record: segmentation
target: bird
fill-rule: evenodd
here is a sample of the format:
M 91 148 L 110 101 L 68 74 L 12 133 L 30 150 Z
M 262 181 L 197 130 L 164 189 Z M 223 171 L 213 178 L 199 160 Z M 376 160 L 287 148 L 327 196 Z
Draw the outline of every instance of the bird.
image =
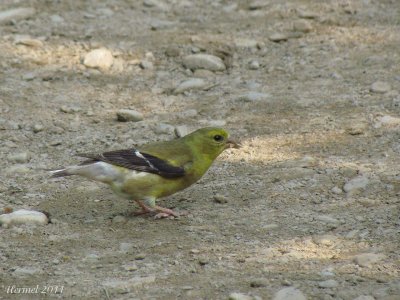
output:
M 151 213 L 155 214 L 155 218 L 176 217 L 180 215 L 171 209 L 158 206 L 156 200 L 173 194 L 190 186 L 199 180 L 207 171 L 218 156 L 225 150 L 229 148 L 239 149 L 241 145 L 229 138 L 229 133 L 225 129 L 216 127 L 204 127 L 180 138 L 173 140 L 149 143 L 139 147 L 98 153 L 82 153 L 76 155 L 87 159 L 78 164 L 51 171 L 52 178 L 78 175 L 96 181 L 108 184 L 117 195 L 135 201 L 142 210 L 134 212 L 134 215 L 138 215 Z

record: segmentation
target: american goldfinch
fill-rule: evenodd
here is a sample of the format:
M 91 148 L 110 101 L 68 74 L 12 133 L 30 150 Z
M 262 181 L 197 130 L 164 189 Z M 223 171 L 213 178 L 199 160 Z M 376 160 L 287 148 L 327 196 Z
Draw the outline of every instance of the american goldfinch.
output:
M 178 214 L 170 209 L 156 205 L 156 199 L 171 195 L 190 186 L 203 176 L 217 157 L 227 148 L 240 148 L 239 144 L 229 139 L 229 135 L 227 131 L 221 128 L 207 127 L 198 130 L 178 139 L 169 141 L 146 144 L 141 147 L 107 152 L 100 154 L 77 154 L 88 159 L 79 164 L 52 171 L 52 177 L 61 177 L 73 175 L 78 175 L 108 184 L 115 193 L 123 197 L 134 200 L 142 209 L 137 215 L 152 212 L 157 213 L 156 217 L 178 216 Z

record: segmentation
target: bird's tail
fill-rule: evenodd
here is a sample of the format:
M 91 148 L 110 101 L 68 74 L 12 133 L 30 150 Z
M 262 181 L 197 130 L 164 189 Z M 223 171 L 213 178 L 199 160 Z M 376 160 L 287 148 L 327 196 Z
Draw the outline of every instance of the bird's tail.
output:
M 69 172 L 68 173 L 68 169 L 64 168 L 65 169 L 49 170 L 49 171 L 51 175 L 52 178 L 55 178 L 68 176 L 75 175 Z

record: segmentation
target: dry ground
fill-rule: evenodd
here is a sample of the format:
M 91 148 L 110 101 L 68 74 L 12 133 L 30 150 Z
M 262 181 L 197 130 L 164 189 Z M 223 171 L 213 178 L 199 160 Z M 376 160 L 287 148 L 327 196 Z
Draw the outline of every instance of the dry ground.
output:
M 18 7 L 33 7 L 36 11 L 29 16 L 0 24 L 0 152 L 2 164 L 0 176 L 0 207 L 29 208 L 50 212 L 52 223 L 42 227 L 23 226 L 0 229 L 0 299 L 66 298 L 74 299 L 226 299 L 235 292 L 258 299 L 271 299 L 277 291 L 287 286 L 295 286 L 309 299 L 365 299 L 400 299 L 399 142 L 400 84 L 400 0 L 299 1 L 160 1 L 22 1 L 2 0 L 0 11 Z M 161 201 L 162 205 L 192 212 L 188 216 L 173 220 L 165 219 L 115 217 L 134 209 L 133 204 L 116 196 L 105 186 L 75 178 L 51 180 L 44 170 L 78 162 L 73 153 L 117 149 L 156 140 L 174 139 L 174 132 L 159 133 L 161 123 L 193 129 L 216 124 L 225 126 L 245 146 L 239 151 L 228 151 L 222 155 L 202 180 L 187 190 Z M 182 67 L 182 58 L 193 52 L 223 55 L 228 68 L 225 72 L 193 72 Z M 115 58 L 112 67 L 106 70 L 89 69 L 81 63 L 87 52 L 100 47 L 108 48 Z M 181 80 L 202 75 L 208 87 L 176 95 L 170 92 Z M 64 287 L 59 294 L 7 294 L 8 287 L 34 287 Z M 116 110 L 128 108 L 144 114 L 143 122 L 116 122 Z M 362 264 L 356 257 L 363 253 L 374 253 L 373 260 Z M 284 41 L 275 42 L 270 39 L 276 33 L 284 34 Z M 228 203 L 215 203 L 214 195 L 225 196 Z M 18 164 L 15 155 L 20 153 L 29 155 Z M 144 69 L 140 64 L 149 61 L 153 65 Z M 354 186 L 357 180 L 364 184 L 360 187 Z

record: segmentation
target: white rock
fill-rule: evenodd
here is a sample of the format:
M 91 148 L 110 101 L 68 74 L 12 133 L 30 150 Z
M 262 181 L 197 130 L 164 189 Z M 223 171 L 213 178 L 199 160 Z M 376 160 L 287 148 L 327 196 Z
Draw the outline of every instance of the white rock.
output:
M 230 294 L 228 299 L 231 300 L 253 300 L 255 299 L 251 296 L 245 294 L 239 293 L 238 293 L 235 292 Z
M 336 186 L 335 186 L 330 190 L 335 194 L 339 194 L 343 193 L 343 190 Z
M 344 185 L 343 190 L 347 193 L 362 189 L 365 189 L 369 182 L 369 179 L 364 175 L 360 175 L 355 177 L 350 180 Z
M 307 299 L 305 295 L 298 289 L 294 287 L 287 287 L 280 290 L 276 293 L 272 299 L 275 300 L 305 300 Z
M 180 126 L 176 126 L 174 131 L 176 136 L 179 138 L 180 137 L 182 137 L 188 134 L 189 134 L 189 130 L 186 125 L 182 125 Z
M 387 115 L 378 118 L 378 123 L 376 127 L 386 126 L 390 127 L 391 126 L 395 126 L 400 125 L 400 118 L 394 117 Z
M 192 78 L 182 82 L 175 88 L 173 93 L 176 94 L 180 94 L 186 91 L 197 89 L 201 89 L 205 87 L 207 84 L 208 83 L 204 80 L 200 78 Z
M 338 286 L 339 285 L 337 281 L 332 279 L 328 280 L 322 281 L 318 283 L 318 286 L 322 288 L 334 288 Z
M 174 133 L 174 126 L 167 124 L 163 123 L 159 123 L 154 129 L 154 132 L 158 134 L 170 134 Z
M 391 87 L 389 83 L 381 81 L 377 81 L 373 83 L 370 88 L 370 91 L 374 93 L 385 93 L 391 90 Z
M 22 153 L 16 153 L 9 155 L 8 159 L 13 162 L 18 163 L 27 163 L 30 159 L 31 157 L 29 153 L 25 152 L 20 152 Z
M 19 277 L 30 276 L 38 274 L 42 274 L 43 272 L 43 270 L 39 268 L 33 267 L 17 267 L 14 271 L 13 273 L 14 275 Z
M 361 295 L 357 297 L 352 300 L 374 300 L 376 299 L 372 296 L 368 295 Z
M 151 276 L 141 277 L 134 277 L 127 280 L 112 279 L 105 281 L 101 284 L 105 287 L 113 290 L 118 293 L 124 293 L 132 291 L 136 288 L 140 287 L 144 285 L 154 283 L 156 279 L 156 277 L 152 275 Z
M 249 69 L 252 70 L 256 70 L 260 68 L 260 65 L 258 61 L 254 60 L 252 60 L 249 64 Z
M 134 110 L 124 109 L 120 109 L 122 110 L 117 111 L 117 120 L 121 122 L 129 122 L 127 121 L 135 122 L 142 121 L 144 117 L 143 118 L 143 114 Z
M 98 49 L 96 49 L 91 51 L 85 55 L 84 60 L 84 65 L 90 68 L 92 68 L 109 69 L 113 63 L 113 57 L 112 53 L 108 49 L 102 48 Z
M 369 253 L 361 253 L 363 254 L 356 255 L 354 258 L 354 262 L 358 265 L 362 267 L 367 267 L 380 261 L 385 258 L 385 255 L 381 254 Z
M 193 70 L 200 69 L 204 69 L 212 71 L 223 71 L 227 68 L 226 67 L 223 61 L 218 57 L 213 55 L 205 54 L 192 54 L 194 55 L 189 55 L 183 58 L 183 63 L 185 67 Z
M 274 42 L 279 42 L 288 40 L 289 37 L 285 34 L 281 33 L 274 33 L 269 36 L 269 39 Z
M 150 61 L 146 60 L 142 60 L 140 63 L 140 67 L 143 69 L 153 69 L 154 67 L 153 63 Z
M 6 23 L 13 20 L 17 20 L 29 18 L 35 14 L 35 10 L 32 8 L 15 8 L 17 9 L 13 9 L 2 11 L 0 13 L 0 24 Z
M 23 209 L 7 214 L 4 214 L 0 215 L 0 224 L 8 226 L 11 225 L 27 224 L 42 225 L 48 224 L 49 221 L 47 216 L 43 213 L 41 212 Z

